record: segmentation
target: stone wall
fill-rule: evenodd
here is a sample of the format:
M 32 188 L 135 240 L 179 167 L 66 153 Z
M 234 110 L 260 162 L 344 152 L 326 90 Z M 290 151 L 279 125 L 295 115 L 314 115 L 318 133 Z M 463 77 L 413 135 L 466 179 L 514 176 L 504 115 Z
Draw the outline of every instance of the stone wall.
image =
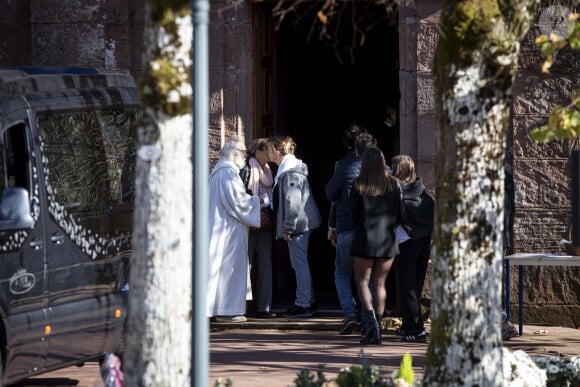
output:
M 234 6 L 228 0 L 216 0 L 211 2 L 209 35 L 210 109 L 209 125 L 210 157 L 210 166 L 217 161 L 219 148 L 230 138 L 240 138 L 248 144 L 252 138 L 253 120 L 253 59 L 252 6 L 251 2 L 239 2 Z
M 144 0 L 133 0 L 114 2 L 97 2 L 90 0 L 29 0 L 9 1 L 3 0 L 0 16 L 0 66 L 35 66 L 94 67 L 114 71 L 129 72 L 138 77 L 141 69 Z
M 31 48 L 31 30 L 30 26 L 31 14 L 30 0 L 23 0 L 19 1 L 2 1 L 2 5 L 0 15 L 0 65 L 5 66 L 11 66 L 25 64 L 30 64 Z
M 580 55 L 567 49 L 561 53 L 550 74 L 541 74 L 540 67 L 543 58 L 533 42 L 540 31 L 537 24 L 526 37 L 520 59 L 520 69 L 514 87 L 513 120 L 508 159 L 513 167 L 515 186 L 515 214 L 513 248 L 514 252 L 539 252 L 562 253 L 565 249 L 557 243 L 566 237 L 571 209 L 569 194 L 569 155 L 575 144 L 565 141 L 548 144 L 538 144 L 531 141 L 528 134 L 532 127 L 545 121 L 546 115 L 555 104 L 565 102 L 573 89 L 580 88 Z M 95 2 L 91 0 L 0 0 L 2 7 L 0 15 L 0 66 L 28 65 L 89 66 L 132 73 L 138 78 L 142 68 L 141 56 L 144 0 Z M 252 1 L 211 0 L 209 33 L 210 103 L 210 165 L 216 161 L 219 148 L 228 138 L 239 137 L 245 140 L 252 138 L 253 108 L 253 34 Z M 433 187 L 436 163 L 433 59 L 437 43 L 440 1 L 402 2 L 399 21 L 400 33 L 400 151 L 414 156 L 418 170 L 429 187 Z M 524 276 L 525 288 L 525 322 L 552 323 L 575 327 L 580 326 L 580 299 L 579 268 L 526 267 Z M 517 270 L 512 270 L 512 302 L 517 301 Z M 517 316 L 516 309 L 511 308 L 512 316 Z
M 432 63 L 438 39 L 437 25 L 441 3 L 437 1 L 419 1 L 415 2 L 402 2 L 399 14 L 400 74 L 399 79 L 401 91 L 400 109 L 401 131 L 400 152 L 412 156 L 416 162 L 417 172 L 423 179 L 429 190 L 433 193 L 436 159 L 436 131 L 437 127 L 434 102 L 434 78 Z
M 570 181 L 570 158 L 572 149 L 577 146 L 576 142 L 562 140 L 547 144 L 534 143 L 528 133 L 535 127 L 545 123 L 547 115 L 556 104 L 564 105 L 569 102 L 573 90 L 580 88 L 580 52 L 573 53 L 569 47 L 560 53 L 549 74 L 539 71 L 544 58 L 534 41 L 542 31 L 537 21 L 526 37 L 519 60 L 519 70 L 514 85 L 513 124 L 513 143 L 511 149 L 514 177 L 515 199 L 515 215 L 513 233 L 513 245 L 516 252 L 566 253 L 565 246 L 558 243 L 563 239 L 570 239 L 568 232 L 571 214 Z M 572 327 L 580 327 L 580 269 L 561 267 L 524 267 L 524 321 L 529 322 L 561 324 Z M 511 270 L 512 300 L 517 300 L 517 270 Z M 512 315 L 516 315 L 516 304 L 511 307 Z
M 556 104 L 564 104 L 570 100 L 572 90 L 580 88 L 580 53 L 574 53 L 568 47 L 560 54 L 550 74 L 542 74 L 541 69 L 543 57 L 534 40 L 541 33 L 537 21 L 525 38 L 519 60 L 519 70 L 513 86 L 514 99 L 513 106 L 512 131 L 509 135 L 507 161 L 512 167 L 515 187 L 515 210 L 512 242 L 513 252 L 565 253 L 565 247 L 559 244 L 560 239 L 569 239 L 567 233 L 571 211 L 569 158 L 572 148 L 578 145 L 567 140 L 546 144 L 534 143 L 528 133 L 536 126 L 545 123 L 547 115 Z M 432 177 L 435 170 L 435 158 L 430 156 L 435 150 L 434 141 L 430 140 L 430 129 L 436 127 L 435 117 L 433 59 L 437 45 L 440 1 L 419 1 L 415 4 L 406 2 L 403 16 L 405 21 L 413 14 L 416 18 L 417 126 L 402 129 L 402 135 L 412 140 L 402 141 L 401 147 L 414 155 L 419 162 L 420 174 Z M 524 267 L 524 322 L 549 323 L 580 327 L 580 269 L 560 267 Z M 517 269 L 510 272 L 511 282 L 511 317 L 517 322 Z M 430 288 L 428 281 L 424 295 L 428 300 Z M 421 147 L 421 139 L 426 139 L 427 146 Z M 412 147 L 403 148 L 408 143 L 417 144 Z M 406 63 L 407 69 L 412 69 L 411 64 Z
M 144 0 L 133 0 L 98 2 L 91 0 L 21 0 L 15 1 L 3 0 L 0 20 L 0 66 L 37 66 L 92 67 L 115 71 L 128 72 L 138 78 L 142 70 L 142 49 L 144 21 Z M 253 96 L 252 2 L 242 2 L 234 6 L 227 0 L 211 1 L 209 30 L 210 106 L 210 166 L 218 159 L 218 152 L 225 141 L 233 137 L 252 138 Z

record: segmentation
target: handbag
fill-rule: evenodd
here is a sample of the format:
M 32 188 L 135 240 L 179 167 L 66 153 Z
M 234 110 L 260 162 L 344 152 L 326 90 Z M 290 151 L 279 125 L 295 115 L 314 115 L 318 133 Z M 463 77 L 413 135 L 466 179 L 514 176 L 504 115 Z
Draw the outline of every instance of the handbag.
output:
M 268 229 L 272 228 L 273 222 L 273 213 L 269 206 L 260 209 L 260 227 L 258 228 L 250 227 L 253 229 Z
M 272 226 L 272 220 L 273 216 L 272 215 L 272 211 L 269 206 L 265 207 L 260 210 L 260 220 L 261 222 L 260 227 L 261 229 L 266 228 L 271 228 Z

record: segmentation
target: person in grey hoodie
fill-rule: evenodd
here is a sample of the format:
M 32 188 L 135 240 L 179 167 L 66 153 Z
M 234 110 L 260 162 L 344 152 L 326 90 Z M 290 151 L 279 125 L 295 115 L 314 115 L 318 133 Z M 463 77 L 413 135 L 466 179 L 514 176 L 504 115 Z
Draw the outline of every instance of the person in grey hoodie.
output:
M 422 316 L 420 302 L 429 260 L 434 223 L 435 201 L 427 191 L 421 178 L 416 175 L 414 160 L 409 155 L 398 155 L 392 158 L 392 167 L 394 176 L 399 179 L 402 187 L 406 216 L 403 226 L 410 238 L 399 244 L 400 253 L 396 258 L 398 282 L 400 296 L 402 316 L 402 326 L 396 330 L 396 334 L 402 336 L 402 342 L 427 342 L 427 337 Z
M 312 317 L 314 313 L 313 304 L 315 300 L 311 274 L 308 261 L 308 249 L 309 239 L 312 231 L 321 226 L 321 216 L 314 199 L 308 179 L 308 166 L 294 156 L 296 145 L 292 137 L 282 136 L 275 136 L 268 139 L 270 145 L 268 152 L 268 160 L 279 166 L 274 181 L 274 188 L 272 198 L 272 208 L 276 213 L 276 238 L 284 239 L 288 245 L 291 266 L 295 272 L 296 278 L 296 295 L 294 304 L 281 316 L 285 317 Z

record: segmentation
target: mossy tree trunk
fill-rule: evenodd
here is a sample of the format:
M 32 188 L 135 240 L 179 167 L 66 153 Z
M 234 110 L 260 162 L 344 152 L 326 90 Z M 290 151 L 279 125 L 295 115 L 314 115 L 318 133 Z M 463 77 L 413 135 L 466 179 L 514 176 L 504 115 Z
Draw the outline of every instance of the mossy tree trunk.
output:
M 504 195 L 504 157 L 510 110 L 512 99 L 511 88 L 516 73 L 520 44 L 536 14 L 539 0 L 447 0 L 442 10 L 440 37 L 436 58 L 438 124 L 437 148 L 436 195 L 437 200 L 436 221 L 432 255 L 432 323 L 423 382 L 429 386 L 498 386 L 503 384 L 501 329 L 500 325 L 502 277 L 502 242 Z
M 191 89 L 191 58 L 192 30 L 191 9 L 188 1 L 148 0 L 146 6 L 144 41 L 144 72 L 140 82 L 141 97 L 145 110 L 145 117 L 138 131 L 138 157 L 136 169 L 136 198 L 134 224 L 133 255 L 131 264 L 128 317 L 126 327 L 126 345 L 123 361 L 126 386 L 190 386 L 191 338 L 192 236 L 192 176 L 191 141 L 192 134 Z

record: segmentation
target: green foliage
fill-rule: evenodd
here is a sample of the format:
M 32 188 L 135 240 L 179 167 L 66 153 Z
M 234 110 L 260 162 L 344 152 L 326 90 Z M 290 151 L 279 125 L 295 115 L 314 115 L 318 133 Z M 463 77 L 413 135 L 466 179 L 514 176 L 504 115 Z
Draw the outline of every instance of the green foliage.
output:
M 190 40 L 183 40 L 187 38 L 180 35 L 180 27 L 185 24 L 184 20 L 189 20 L 191 16 L 191 8 L 188 2 L 181 0 L 173 0 L 167 1 L 151 0 L 149 6 L 151 14 L 146 19 L 155 24 L 148 27 L 152 32 L 145 35 L 145 49 L 148 59 L 144 62 L 145 67 L 139 81 L 142 102 L 146 106 L 155 108 L 170 116 L 182 115 L 191 113 L 191 102 L 192 98 L 191 85 L 191 66 L 190 61 L 191 55 Z M 181 31 L 186 30 L 182 26 Z
M 580 89 L 575 91 L 575 97 L 568 106 L 562 106 L 556 105 L 549 114 L 547 124 L 533 129 L 530 134 L 532 139 L 539 142 L 548 142 L 559 139 L 573 139 L 580 135 Z
M 314 375 L 311 374 L 309 370 L 305 369 L 302 370 L 298 373 L 297 377 L 294 381 L 296 387 L 322 387 L 327 380 L 323 372 L 324 370 L 324 364 L 319 364 L 319 368 L 317 372 L 317 378 L 318 379 L 314 380 Z
M 537 37 L 535 42 L 542 52 L 546 57 L 546 59 L 542 67 L 542 72 L 549 72 L 549 70 L 553 64 L 556 54 L 563 48 L 568 44 L 565 38 L 559 35 L 552 33 L 549 38 L 547 35 L 543 34 Z
M 542 67 L 543 72 L 549 72 L 557 53 L 569 43 L 572 49 L 580 49 L 580 24 L 578 21 L 579 14 L 573 12 L 569 17 L 569 21 L 567 25 L 567 38 L 552 32 L 549 36 L 543 34 L 536 38 L 536 44 L 547 58 Z
M 223 383 L 220 377 L 215 381 L 214 386 L 215 387 L 232 387 L 233 385 L 233 380 L 230 378 L 227 379 L 225 385 Z
M 482 23 L 481 20 L 497 20 L 501 19 L 501 12 L 498 2 L 486 0 L 460 0 L 456 1 L 445 2 L 442 12 L 446 15 L 441 18 L 451 21 L 440 26 L 441 30 L 441 35 L 439 41 L 438 55 L 436 61 L 436 66 L 441 69 L 450 66 L 456 66 L 460 67 L 465 63 L 470 62 L 474 52 L 478 52 L 482 50 L 481 43 L 484 40 L 482 36 L 491 38 L 490 32 L 494 27 L 494 23 Z M 498 44 L 495 49 L 499 49 L 502 46 Z
M 341 369 L 335 381 L 336 385 L 340 387 L 391 387 L 395 385 L 402 385 L 399 383 L 395 383 L 391 377 L 382 378 L 377 366 L 370 365 L 364 355 L 362 349 L 359 355 L 362 364 Z M 304 369 L 299 372 L 296 379 L 294 380 L 296 387 L 321 387 L 327 385 L 324 383 L 331 382 L 323 375 L 324 365 L 320 363 L 316 381 L 308 369 Z M 401 363 L 401 368 L 394 373 L 396 379 L 402 379 L 409 386 L 414 386 L 414 373 L 412 369 L 412 359 L 409 353 L 405 353 Z
M 149 0 L 149 5 L 151 8 L 151 17 L 153 21 L 157 22 L 161 22 L 165 18 L 167 14 L 177 10 L 183 9 L 190 6 L 189 0 Z
M 573 139 L 580 135 L 580 89 L 575 91 L 570 103 L 565 106 L 556 105 L 550 113 L 548 117 L 547 124 L 533 129 L 530 134 L 533 140 L 539 142 L 548 142 L 559 139 Z M 546 73 L 549 72 L 558 52 L 562 49 L 569 43 L 571 48 L 575 50 L 580 49 L 580 25 L 577 12 L 570 15 L 567 30 L 568 39 L 553 33 L 548 36 L 544 34 L 539 36 L 536 40 L 536 44 L 547 58 L 542 67 L 542 71 Z
M 348 367 L 340 371 L 340 372 L 336 380 L 337 385 L 341 387 L 378 387 L 389 386 L 387 380 L 381 378 L 378 367 L 366 365 Z
M 578 15 L 579 14 L 574 14 L 573 18 L 576 18 L 574 22 L 569 24 L 568 28 L 569 40 L 571 48 L 576 50 L 580 48 L 580 24 L 577 19 Z
M 395 379 L 402 379 L 409 385 L 413 385 L 414 381 L 414 372 L 412 366 L 412 358 L 409 352 L 406 352 L 403 357 L 401 363 L 400 368 L 395 374 Z
M 336 383 L 339 387 L 381 387 L 392 386 L 392 379 L 385 379 L 381 378 L 378 367 L 369 364 L 362 350 L 359 352 L 359 358 L 361 362 L 361 366 L 352 366 L 341 370 L 337 376 Z

